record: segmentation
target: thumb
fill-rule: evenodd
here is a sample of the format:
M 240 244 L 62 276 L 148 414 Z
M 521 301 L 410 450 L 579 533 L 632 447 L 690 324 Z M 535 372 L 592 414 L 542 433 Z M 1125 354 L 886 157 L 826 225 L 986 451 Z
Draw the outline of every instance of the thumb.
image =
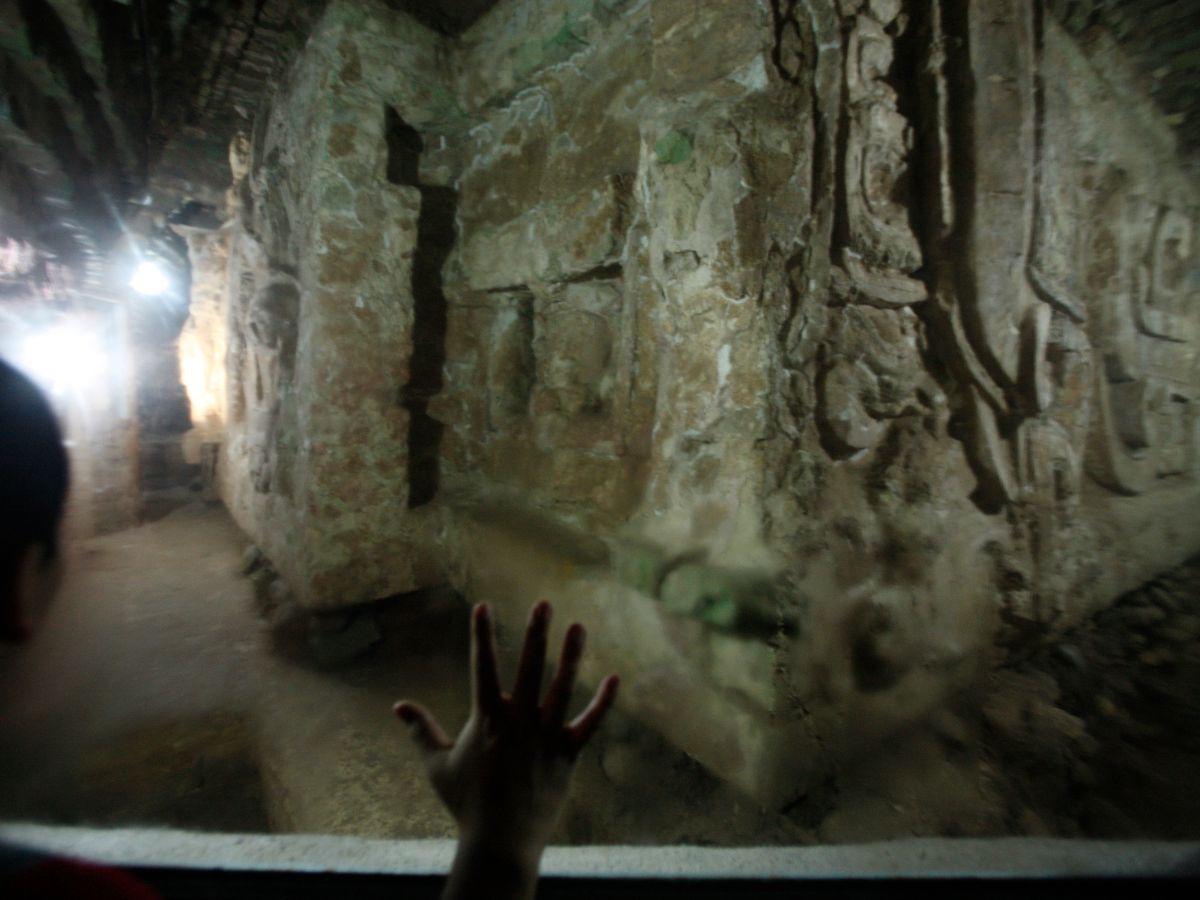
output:
M 453 745 L 433 716 L 423 706 L 407 701 L 402 701 L 395 704 L 393 710 L 399 719 L 409 726 L 412 737 L 425 754 L 432 754 L 450 749 Z

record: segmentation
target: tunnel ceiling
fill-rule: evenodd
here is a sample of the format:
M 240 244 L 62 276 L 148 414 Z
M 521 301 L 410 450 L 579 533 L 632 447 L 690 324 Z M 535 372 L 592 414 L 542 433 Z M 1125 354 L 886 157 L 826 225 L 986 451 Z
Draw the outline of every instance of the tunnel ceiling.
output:
M 0 8 L 0 232 L 32 243 L 61 258 L 89 258 L 120 233 L 120 222 L 140 210 L 164 213 L 189 199 L 218 205 L 228 180 L 227 146 L 234 132 L 248 128 L 262 96 L 299 45 L 324 4 L 318 0 L 8 0 Z M 1116 42 L 1128 56 L 1143 85 L 1175 127 L 1184 153 L 1195 158 L 1200 148 L 1200 0 L 1046 0 L 1053 15 L 1080 40 Z M 432 28 L 451 36 L 462 32 L 496 4 L 497 0 L 386 0 Z
M 386 0 L 389 6 L 407 13 L 433 29 L 451 35 L 460 33 L 470 26 L 496 4 L 499 0 Z
M 83 287 L 99 287 L 99 259 L 127 226 L 171 210 L 188 198 L 218 203 L 228 183 L 228 143 L 234 132 L 248 127 L 264 91 L 277 76 L 322 5 L 304 0 L 6 0 L 0 9 L 0 234 L 29 243 L 83 275 Z

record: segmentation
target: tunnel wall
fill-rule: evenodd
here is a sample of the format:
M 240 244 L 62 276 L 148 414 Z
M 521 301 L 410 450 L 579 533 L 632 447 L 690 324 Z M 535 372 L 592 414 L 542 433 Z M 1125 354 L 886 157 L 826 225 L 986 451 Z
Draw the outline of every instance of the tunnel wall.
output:
M 374 3 L 333 2 L 259 125 L 234 188 L 226 291 L 229 383 L 221 445 L 222 490 L 231 509 L 312 607 L 342 605 L 444 581 L 495 605 L 511 634 L 542 595 L 593 628 L 586 679 L 615 669 L 624 675 L 623 704 L 712 769 L 763 800 L 788 802 L 835 765 L 909 724 L 993 662 L 1072 623 L 1200 547 L 1196 476 L 1196 192 L 1164 123 L 1109 56 L 1076 45 L 1037 4 L 884 0 L 700 4 L 679 0 L 503 1 L 459 38 L 445 39 Z
M 230 154 L 235 180 L 228 197 L 230 219 L 218 233 L 190 235 L 195 275 L 193 317 L 185 329 L 185 352 L 194 363 L 189 391 L 207 401 L 190 443 L 219 445 L 218 482 L 222 497 L 239 523 L 258 541 L 307 607 L 338 606 L 368 601 L 420 586 L 420 556 L 413 550 L 406 517 L 408 412 L 399 405 L 412 351 L 411 265 L 420 197 L 416 188 L 388 181 L 385 127 L 388 105 L 398 105 L 411 116 L 428 97 L 418 80 L 435 77 L 441 65 L 432 33 L 385 9 L 336 3 L 321 21 L 298 62 L 260 116 L 255 134 L 236 142 Z

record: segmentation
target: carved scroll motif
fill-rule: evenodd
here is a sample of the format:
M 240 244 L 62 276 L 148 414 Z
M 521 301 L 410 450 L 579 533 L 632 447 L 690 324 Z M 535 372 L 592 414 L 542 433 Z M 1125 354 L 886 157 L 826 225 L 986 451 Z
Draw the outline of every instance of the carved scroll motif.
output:
M 837 224 L 833 254 L 832 287 L 834 295 L 857 306 L 839 317 L 839 325 L 827 333 L 820 366 L 817 412 L 823 448 L 835 459 L 850 458 L 873 447 L 887 430 L 888 406 L 901 406 L 917 380 L 915 351 L 914 314 L 906 308 L 929 299 L 925 283 L 911 275 L 922 266 L 922 251 L 910 223 L 909 171 L 913 140 L 911 124 L 899 111 L 896 91 L 889 82 L 895 62 L 895 37 L 907 25 L 899 0 L 842 1 L 839 6 L 847 25 L 843 76 L 845 104 L 842 110 L 840 149 L 837 159 Z
M 897 31 L 903 27 L 899 2 L 874 2 L 852 18 L 845 59 L 846 106 L 845 112 L 845 147 L 840 167 L 845 232 L 838 260 L 847 274 L 851 296 L 856 293 L 866 302 L 889 307 L 907 306 L 927 299 L 926 286 L 910 275 L 922 265 L 921 249 L 909 223 L 909 159 L 913 142 L 911 125 L 898 109 L 896 92 L 888 82 L 895 55 L 894 41 L 887 28 Z
M 1101 308 L 1094 339 L 1102 349 L 1104 365 L 1098 369 L 1096 380 L 1097 426 L 1090 448 L 1088 471 L 1099 483 L 1121 494 L 1142 494 L 1168 476 L 1194 474 L 1196 463 L 1195 326 L 1185 313 L 1190 292 L 1189 273 L 1194 257 L 1192 219 L 1177 209 L 1153 206 L 1136 198 L 1107 197 L 1097 203 L 1098 214 L 1113 213 L 1108 224 L 1100 224 L 1092 243 L 1091 269 L 1112 270 L 1098 299 Z

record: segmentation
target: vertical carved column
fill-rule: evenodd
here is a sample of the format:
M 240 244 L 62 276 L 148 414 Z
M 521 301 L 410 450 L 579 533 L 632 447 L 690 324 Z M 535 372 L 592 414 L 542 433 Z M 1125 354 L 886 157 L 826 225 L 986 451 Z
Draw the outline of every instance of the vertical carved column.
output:
M 844 79 L 845 98 L 838 213 L 840 220 L 838 261 L 844 267 L 852 291 L 860 294 L 865 302 L 887 306 L 904 306 L 926 299 L 925 285 L 912 275 L 922 264 L 921 251 L 908 219 L 911 202 L 909 160 L 913 142 L 911 125 L 898 109 L 897 93 L 889 82 L 895 55 L 894 35 L 906 26 L 899 2 L 869 4 L 849 17 Z

